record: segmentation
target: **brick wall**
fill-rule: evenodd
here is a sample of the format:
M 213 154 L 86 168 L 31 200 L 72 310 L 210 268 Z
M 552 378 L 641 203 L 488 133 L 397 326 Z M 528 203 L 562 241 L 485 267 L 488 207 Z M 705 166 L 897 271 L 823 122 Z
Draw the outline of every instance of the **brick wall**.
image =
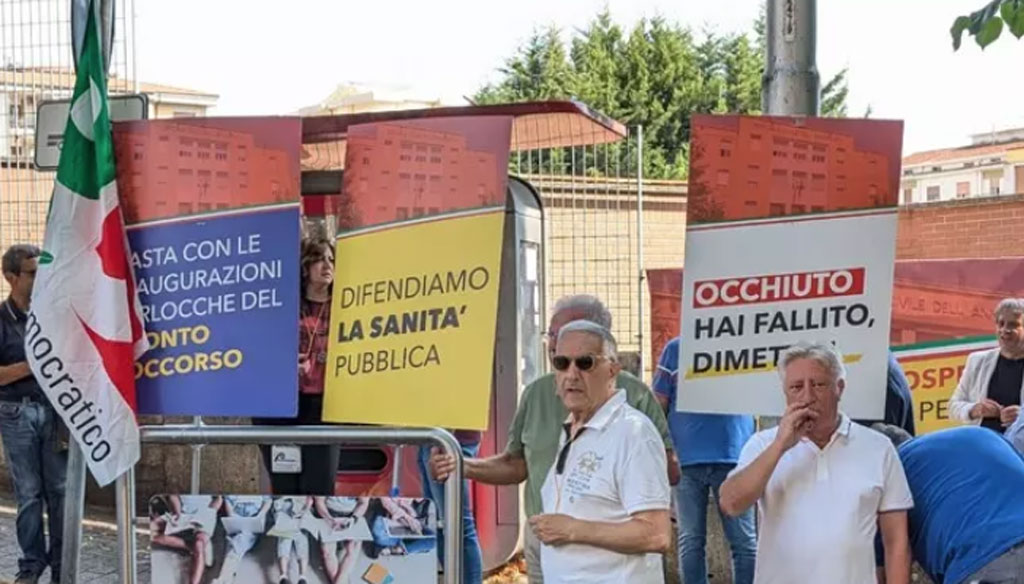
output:
M 939 203 L 920 203 L 901 208 L 897 244 L 897 259 L 940 259 L 987 258 L 1024 255 L 1024 195 L 1013 195 L 965 199 Z

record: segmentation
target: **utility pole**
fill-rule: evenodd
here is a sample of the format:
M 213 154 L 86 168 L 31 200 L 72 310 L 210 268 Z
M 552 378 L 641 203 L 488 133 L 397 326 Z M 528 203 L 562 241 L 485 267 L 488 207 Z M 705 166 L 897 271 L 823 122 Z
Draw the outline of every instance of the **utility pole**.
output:
M 767 0 L 766 27 L 766 57 L 765 70 L 762 80 L 762 110 L 766 115 L 815 116 L 819 115 L 820 91 L 820 78 L 816 65 L 816 22 L 817 0 Z M 781 418 L 777 416 L 760 416 L 758 422 L 760 430 L 776 426 Z
M 817 0 L 767 0 L 766 39 L 766 64 L 762 84 L 762 110 L 768 115 L 796 115 L 815 116 L 819 114 L 820 91 L 820 78 L 816 65 L 816 20 Z

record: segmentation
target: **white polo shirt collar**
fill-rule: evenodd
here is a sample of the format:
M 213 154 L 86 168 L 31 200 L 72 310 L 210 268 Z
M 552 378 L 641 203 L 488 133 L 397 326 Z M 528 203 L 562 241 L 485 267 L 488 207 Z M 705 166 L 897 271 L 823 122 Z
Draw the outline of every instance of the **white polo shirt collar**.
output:
M 590 419 L 580 427 L 597 430 L 603 430 L 608 424 L 623 404 L 627 403 L 627 397 L 624 389 L 617 389 L 612 395 L 597 411 Z M 563 424 L 566 433 L 570 432 L 573 419 L 571 412 Z

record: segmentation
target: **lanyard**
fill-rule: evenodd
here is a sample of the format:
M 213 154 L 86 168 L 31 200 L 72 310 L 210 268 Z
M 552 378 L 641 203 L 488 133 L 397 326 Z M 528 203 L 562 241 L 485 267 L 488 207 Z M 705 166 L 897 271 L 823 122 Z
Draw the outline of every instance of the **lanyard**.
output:
M 555 513 L 560 512 L 560 506 L 562 495 L 562 482 L 560 477 L 563 473 L 571 444 L 579 438 L 587 428 L 585 426 L 580 428 L 575 435 L 570 435 L 571 431 L 571 424 L 565 423 L 563 427 L 566 437 L 566 441 L 559 453 L 556 461 L 555 472 L 556 504 L 555 509 Z
M 317 333 L 318 334 L 323 315 L 329 301 L 321 304 L 315 323 L 311 329 L 303 320 L 303 324 L 309 337 L 308 345 L 306 351 L 304 352 L 307 359 L 309 359 L 311 355 L 316 338 Z

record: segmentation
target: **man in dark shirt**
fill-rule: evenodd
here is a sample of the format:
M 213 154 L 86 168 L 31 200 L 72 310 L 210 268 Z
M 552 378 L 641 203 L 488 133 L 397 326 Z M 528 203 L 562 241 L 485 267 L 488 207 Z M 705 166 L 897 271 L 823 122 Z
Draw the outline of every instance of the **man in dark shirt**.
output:
M 48 565 L 51 570 L 51 582 L 59 583 L 67 451 L 59 436 L 60 420 L 33 375 L 26 361 L 24 340 L 28 309 L 40 250 L 32 245 L 14 245 L 5 252 L 0 263 L 4 277 L 11 289 L 10 296 L 0 304 L 0 430 L 5 458 L 10 471 L 18 507 L 16 523 L 17 539 L 22 552 L 15 584 L 35 584 Z M 49 551 L 45 542 L 43 520 L 44 505 L 48 514 Z
M 882 423 L 897 426 L 912 436 L 916 435 L 911 391 L 903 370 L 892 351 L 889 351 L 888 356 L 887 383 L 886 390 L 884 420 L 854 420 L 855 422 L 865 426 L 870 426 L 875 423 Z

